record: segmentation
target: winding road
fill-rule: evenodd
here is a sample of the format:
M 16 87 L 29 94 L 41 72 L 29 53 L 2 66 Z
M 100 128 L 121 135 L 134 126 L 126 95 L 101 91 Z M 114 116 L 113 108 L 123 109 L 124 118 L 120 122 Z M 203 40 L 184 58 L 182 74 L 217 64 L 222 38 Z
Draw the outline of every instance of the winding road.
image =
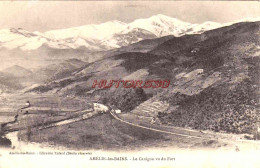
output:
M 200 131 L 189 130 L 184 128 L 173 127 L 159 126 L 160 125 L 146 124 L 141 122 L 142 124 L 138 123 L 132 122 L 127 119 L 123 119 L 116 114 L 114 109 L 110 108 L 107 108 L 110 110 L 106 110 L 106 114 L 107 112 L 112 118 L 120 123 L 128 125 L 134 127 L 138 129 L 143 129 L 149 131 L 155 132 L 178 137 L 182 137 L 195 139 L 199 139 L 209 141 L 211 140 L 220 141 L 224 142 L 225 140 L 217 136 L 215 135 L 217 134 L 204 133 Z M 50 123 L 46 123 L 46 125 L 34 125 L 31 127 L 38 127 L 39 130 L 65 125 L 84 120 L 86 120 L 101 114 L 105 112 L 93 108 L 93 111 L 87 110 L 81 110 L 82 115 L 74 117 L 69 118 L 65 118 L 61 120 Z M 9 132 L 17 131 L 23 129 L 21 128 L 13 129 L 12 127 L 13 122 L 9 124 L 12 125 L 10 126 L 6 125 L 4 132 L 8 133 Z M 246 140 L 242 140 L 242 139 L 238 141 L 244 141 L 249 142 Z M 26 127 L 22 128 L 26 129 Z M 17 119 L 16 122 L 18 122 Z M 139 131 L 142 132 L 142 130 Z
M 189 135 L 184 133 L 180 133 L 169 131 L 162 130 L 145 126 L 140 125 L 129 122 L 122 119 L 115 114 L 113 109 L 111 107 L 110 110 L 107 111 L 113 118 L 114 119 L 122 123 L 133 126 L 139 128 L 145 129 L 151 131 L 167 134 L 172 135 L 180 136 L 184 137 L 202 139 L 209 140 L 212 138 L 200 137 L 202 136 Z M 47 124 L 43 126 L 42 125 L 38 128 L 41 130 L 42 129 L 46 129 L 52 127 L 57 127 L 63 125 L 69 124 L 71 123 L 80 121 L 88 119 L 102 112 L 99 112 L 94 109 L 93 112 L 89 112 L 89 110 L 83 110 L 79 112 L 86 112 L 86 113 L 80 116 L 72 118 L 69 118 L 52 123 Z M 6 123 L 7 128 L 3 131 L 7 132 L 11 132 L 16 131 L 21 129 L 10 129 L 13 128 L 7 125 L 12 124 L 15 122 L 17 122 L 17 118 L 14 122 Z M 34 125 L 34 127 L 39 127 L 36 125 Z
M 194 138 L 208 140 L 212 140 L 212 138 L 203 137 L 199 136 L 185 134 L 183 133 L 179 133 L 167 131 L 162 130 L 148 127 L 146 126 L 138 125 L 124 120 L 120 118 L 113 112 L 115 110 L 110 110 L 109 112 L 114 119 L 119 121 L 119 122 L 123 123 L 136 127 L 148 130 L 157 132 L 162 133 L 173 135 L 185 137 L 192 138 Z

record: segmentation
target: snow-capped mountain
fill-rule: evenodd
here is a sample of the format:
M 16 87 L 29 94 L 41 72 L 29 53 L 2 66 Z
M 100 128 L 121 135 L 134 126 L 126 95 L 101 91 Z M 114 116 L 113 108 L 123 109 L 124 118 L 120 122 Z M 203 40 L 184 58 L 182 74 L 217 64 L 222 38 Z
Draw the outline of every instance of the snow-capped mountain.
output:
M 200 24 L 193 24 L 181 21 L 180 20 L 159 14 L 145 19 L 138 19 L 130 23 L 125 23 L 118 21 L 112 21 L 96 25 L 92 24 L 78 27 L 48 31 L 44 33 L 38 32 L 29 32 L 20 28 L 16 29 L 13 28 L 0 30 L 0 48 L 3 47 L 9 49 L 14 49 L 18 48 L 22 50 L 35 50 L 44 45 L 52 48 L 61 49 L 76 49 L 82 47 L 84 47 L 90 51 L 101 51 L 118 48 L 124 46 L 146 39 L 150 39 L 169 35 L 180 36 L 187 34 L 195 34 L 202 33 L 205 31 L 215 29 L 226 25 L 213 22 L 207 22 Z
M 109 37 L 102 40 L 101 44 L 105 46 L 109 46 L 111 48 L 119 48 L 123 46 L 127 46 L 127 45 L 135 43 L 145 39 L 152 39 L 157 37 L 156 35 L 144 29 L 137 28 L 133 28 L 133 29 L 124 30 L 118 33 L 116 33 Z
M 61 40 L 78 37 L 84 39 L 92 39 L 101 40 L 108 36 L 109 36 L 122 30 L 123 30 L 126 24 L 127 23 L 125 23 L 118 21 L 109 21 L 111 22 L 107 22 L 97 25 L 92 25 L 94 24 L 89 25 L 72 28 L 58 30 L 54 30 L 45 32 L 45 35 L 50 38 L 52 39 Z
M 36 34 L 23 30 L 20 28 L 16 29 L 13 28 L 9 29 L 4 29 L 0 30 L 0 41 L 1 47 L 4 47 L 10 49 L 20 48 L 24 50 L 33 50 L 38 48 L 43 44 L 47 42 L 47 38 L 44 37 L 39 34 Z
M 126 31 L 137 28 L 143 29 L 148 31 L 152 33 L 158 37 L 166 36 L 167 35 L 171 35 L 178 36 L 189 29 L 189 28 L 192 24 L 178 20 L 178 19 L 173 18 L 163 15 L 159 14 L 146 19 L 138 19 L 127 25 L 126 30 Z

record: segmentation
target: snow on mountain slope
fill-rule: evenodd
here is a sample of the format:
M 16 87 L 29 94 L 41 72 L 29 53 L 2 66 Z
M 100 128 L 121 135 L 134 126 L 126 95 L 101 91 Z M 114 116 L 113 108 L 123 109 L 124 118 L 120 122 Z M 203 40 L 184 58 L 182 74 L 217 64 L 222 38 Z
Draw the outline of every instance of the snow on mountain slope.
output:
M 208 30 L 211 30 L 219 28 L 223 26 L 224 25 L 216 22 L 206 21 L 208 22 L 205 22 L 201 24 L 194 24 L 189 28 L 191 28 L 190 31 L 187 31 L 187 34 L 195 34 L 202 33 Z
M 1 29 L 0 32 L 0 42 L 2 43 L 14 40 L 20 37 L 21 37 L 21 35 L 13 33 L 10 33 L 12 32 L 8 29 Z
M 111 48 L 117 48 L 138 42 L 145 39 L 152 39 L 157 37 L 157 36 L 150 32 L 146 30 L 138 28 L 133 28 L 135 29 L 128 29 L 128 31 L 125 30 L 121 32 L 114 34 L 111 36 L 107 38 L 100 43 L 103 45 L 108 46 Z
M 9 29 L 4 29 L 0 30 L 0 42 L 3 48 L 4 47 L 10 49 L 20 48 L 23 50 L 34 50 L 39 48 L 43 44 L 47 42 L 47 39 L 44 37 L 38 34 L 35 34 L 24 30 L 20 28 L 16 29 L 13 28 Z
M 112 21 L 104 23 L 97 25 L 89 25 L 78 27 L 66 29 L 59 30 L 55 30 L 49 31 L 45 33 L 46 36 L 52 39 L 57 39 L 61 40 L 62 39 L 66 39 L 70 38 L 79 37 L 84 39 L 88 39 L 88 38 L 101 40 L 108 36 L 118 32 L 124 29 L 125 25 L 125 23 L 118 21 Z
M 38 32 L 29 32 L 20 28 L 16 29 L 13 28 L 0 30 L 0 48 L 2 47 L 10 49 L 20 48 L 22 50 L 36 50 L 44 44 L 52 48 L 61 49 L 76 49 L 82 47 L 84 47 L 90 51 L 103 51 L 117 48 L 138 42 L 142 40 L 155 38 L 169 35 L 180 36 L 187 34 L 199 34 L 206 31 L 233 24 L 231 23 L 222 24 L 210 21 L 200 24 L 193 24 L 185 22 L 160 14 L 148 18 L 138 19 L 128 24 L 118 21 L 111 21 L 96 25 L 92 24 L 83 26 L 65 29 L 55 30 L 48 31 L 44 33 Z M 246 21 L 255 21 L 260 19 L 246 19 Z
M 49 47 L 59 49 L 67 49 L 69 48 L 76 49 L 80 47 L 84 47 L 88 48 L 88 49 L 93 51 L 98 50 L 99 50 L 101 49 L 97 46 L 92 44 L 85 40 L 81 38 L 70 38 L 72 39 L 62 40 L 57 41 L 55 40 L 49 41 L 47 44 Z
M 186 31 L 192 24 L 178 20 L 178 19 L 173 18 L 163 15 L 159 14 L 146 19 L 138 19 L 131 23 L 127 26 L 125 31 L 129 31 L 129 30 L 137 28 L 143 29 L 149 31 L 154 34 L 158 37 L 160 37 L 168 35 L 173 35 L 178 36 Z

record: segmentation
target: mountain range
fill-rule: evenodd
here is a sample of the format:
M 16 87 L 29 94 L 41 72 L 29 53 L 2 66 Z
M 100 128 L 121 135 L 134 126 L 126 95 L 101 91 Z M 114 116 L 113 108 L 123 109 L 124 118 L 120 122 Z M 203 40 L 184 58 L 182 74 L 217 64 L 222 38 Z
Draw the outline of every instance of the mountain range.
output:
M 130 23 L 125 23 L 118 21 L 111 21 L 96 25 L 92 24 L 83 26 L 57 30 L 53 30 L 42 33 L 37 31 L 31 32 L 19 28 L 1 29 L 0 32 L 0 48 L 14 49 L 18 48 L 25 51 L 35 50 L 45 45 L 51 48 L 58 49 L 73 49 L 84 48 L 90 51 L 103 51 L 118 48 L 141 41 L 141 40 L 150 39 L 171 35 L 178 37 L 187 34 L 197 34 L 209 30 L 224 26 L 223 24 L 212 22 L 207 22 L 200 24 L 193 24 L 181 21 L 180 20 L 159 14 L 145 19 L 138 19 Z
M 259 124 L 260 72 L 259 60 L 260 52 L 260 22 L 242 22 L 227 26 L 222 27 L 199 34 L 187 34 L 179 37 L 171 36 L 165 36 L 160 38 L 148 39 L 111 51 L 104 57 L 75 69 L 64 76 L 53 80 L 30 90 L 29 92 L 56 94 L 87 97 L 91 100 L 100 102 L 118 108 L 124 112 L 146 117 L 155 117 L 159 119 L 161 123 L 166 124 L 183 127 L 240 133 L 253 133 Z M 92 86 L 94 79 L 100 81 L 101 79 L 114 80 L 124 79 L 131 80 L 147 80 L 166 79 L 171 81 L 171 85 L 167 88 L 163 89 L 126 89 L 122 88 L 118 89 L 93 89 Z

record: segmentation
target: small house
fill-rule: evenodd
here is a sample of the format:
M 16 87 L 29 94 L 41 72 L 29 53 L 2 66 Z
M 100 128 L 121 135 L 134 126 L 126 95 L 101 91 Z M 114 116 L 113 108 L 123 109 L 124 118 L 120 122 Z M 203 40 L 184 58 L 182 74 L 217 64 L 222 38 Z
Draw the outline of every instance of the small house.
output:
M 120 114 L 121 112 L 121 110 L 117 109 L 115 111 L 116 114 Z
M 106 106 L 102 104 L 97 103 L 93 103 L 93 108 L 95 111 L 106 112 L 110 109 Z

